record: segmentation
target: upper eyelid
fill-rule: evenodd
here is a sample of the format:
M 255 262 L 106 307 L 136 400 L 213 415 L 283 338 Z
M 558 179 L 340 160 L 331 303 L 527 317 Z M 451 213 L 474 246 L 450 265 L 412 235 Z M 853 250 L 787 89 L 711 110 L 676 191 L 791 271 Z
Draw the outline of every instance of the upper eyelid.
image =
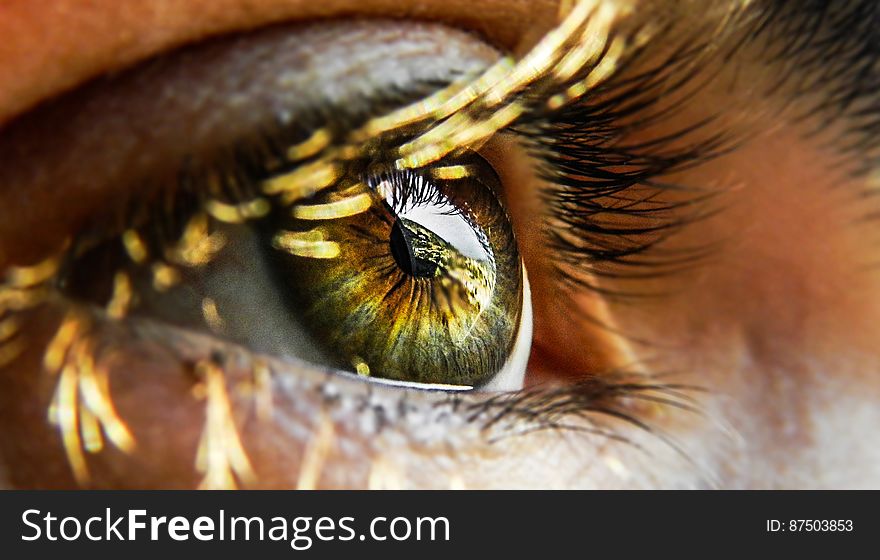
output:
M 469 116 L 475 124 L 467 127 L 478 134 L 473 140 L 477 142 L 510 123 L 509 117 L 505 116 L 505 120 L 496 122 L 496 117 L 509 112 L 508 109 L 526 110 L 526 102 L 518 99 L 521 94 L 520 89 L 528 91 L 542 74 L 535 74 L 532 65 L 536 63 L 547 67 L 542 72 L 560 68 L 568 62 L 568 72 L 554 78 L 551 84 L 558 84 L 557 90 L 573 80 L 585 79 L 577 67 L 571 68 L 570 57 L 566 56 L 574 41 L 582 32 L 589 31 L 607 35 L 611 26 L 615 24 L 618 14 L 613 7 L 603 11 L 590 2 L 578 3 L 565 18 L 566 23 L 560 25 L 566 30 L 561 36 L 549 34 L 542 39 L 542 44 L 550 41 L 553 50 L 530 60 L 528 54 L 510 75 L 510 79 L 506 78 L 496 84 L 491 81 L 478 86 L 477 97 L 463 106 L 463 109 L 454 109 L 448 116 L 466 110 L 472 112 Z M 403 154 L 403 159 L 396 162 L 405 161 L 407 166 L 413 165 L 417 167 L 426 163 L 421 161 L 424 149 L 418 148 L 413 152 Z M 38 150 L 43 150 L 40 141 L 45 138 L 54 144 L 57 152 L 60 139 L 57 134 L 38 136 L 38 142 L 30 144 Z M 29 160 L 33 154 L 27 152 L 28 148 L 21 148 L 13 141 L 11 154 L 17 154 L 16 159 Z M 602 61 L 607 57 L 613 60 L 618 54 L 611 55 L 610 47 L 602 52 L 596 51 Z M 578 54 L 579 64 L 585 64 L 590 60 L 589 51 Z M 68 120 L 63 113 L 57 114 L 53 122 Z M 7 177 L 4 182 L 7 186 L 17 184 L 14 178 Z M 141 83 L 141 89 L 145 92 L 150 89 L 151 83 Z M 601 44 L 591 44 L 591 49 L 601 49 Z M 437 116 L 432 116 L 427 124 L 432 125 L 432 120 L 437 123 Z M 491 96 L 497 94 L 503 96 L 493 102 Z M 16 228 L 13 224 L 6 227 L 8 233 Z M 593 71 L 589 65 L 584 70 L 590 75 Z M 0 136 L 0 141 L 6 140 L 8 148 L 10 139 Z M 603 63 L 595 67 L 597 72 L 603 68 Z M 613 5 L 599 2 L 601 7 L 607 7 Z M 142 133 L 152 134 L 151 129 L 147 128 Z M 590 27 L 594 19 L 599 27 Z M 124 133 L 120 138 L 125 138 L 132 135 Z M 443 122 L 442 125 L 450 124 L 452 119 Z M 429 143 L 427 153 L 431 153 L 432 147 Z M 430 162 L 436 160 L 437 156 L 431 156 Z M 180 84 L 186 83 L 187 79 L 183 77 Z M 462 140 L 466 143 L 459 145 L 466 146 L 469 140 Z M 89 182 L 94 183 L 96 178 L 90 178 Z M 148 95 L 146 103 L 152 103 Z M 454 102 L 458 98 L 454 96 L 450 101 Z M 116 160 L 117 167 L 123 163 Z M 93 147 L 92 151 L 103 152 Z M 122 116 L 115 115 L 117 119 L 123 119 Z M 544 52 L 539 49 L 531 52 Z M 141 161 L 135 158 L 132 163 Z M 612 39 L 617 44 L 618 38 Z M 71 181 L 68 174 L 67 183 Z M 430 142 L 437 143 L 433 138 Z M 512 118 L 517 118 L 514 112 Z M 104 169 L 99 167 L 96 171 Z M 480 84 L 479 80 L 474 84 Z M 161 145 L 161 141 L 155 143 Z M 130 166 L 126 163 L 126 169 Z M 52 223 L 51 219 L 47 222 Z
M 306 0 L 269 0 L 257 3 L 229 0 L 170 2 L 164 8 L 148 10 L 141 4 L 109 2 L 100 10 L 81 11 L 73 0 L 61 0 L 52 9 L 38 10 L 23 2 L 4 7 L 0 21 L 0 33 L 5 39 L 0 64 L 0 125 L 44 100 L 74 88 L 101 74 L 121 69 L 185 44 L 211 37 L 274 24 L 320 18 L 345 17 L 353 15 L 413 17 L 421 21 L 438 21 L 476 32 L 498 47 L 515 50 L 523 39 L 532 41 L 555 23 L 556 8 L 554 0 L 535 2 L 506 2 L 504 10 L 492 9 L 493 1 L 476 3 L 462 0 L 418 2 L 418 10 L 396 0 L 361 2 L 357 0 L 333 0 L 317 3 Z M 179 11 L 182 6 L 197 13 L 198 17 Z
M 224 39 L 165 57 L 111 79 L 91 83 L 16 120 L 0 133 L 0 152 L 18 164 L 1 169 L 0 199 L 12 219 L 0 222 L 0 264 L 6 244 L 23 256 L 6 257 L 20 265 L 33 257 L 16 243 L 8 244 L 23 227 L 40 227 L 45 235 L 32 237 L 34 242 L 48 242 L 50 230 L 81 227 L 84 213 L 111 198 L 123 196 L 139 181 L 176 183 L 181 158 L 199 151 L 211 157 L 224 155 L 224 151 L 276 119 L 275 112 L 302 113 L 312 102 L 325 106 L 320 87 L 310 94 L 308 103 L 290 94 L 303 77 L 281 86 L 286 79 L 281 71 L 295 53 L 274 47 L 296 40 L 301 28 L 284 26 L 232 40 Z M 408 26 L 409 64 L 389 51 L 390 47 L 357 55 L 367 67 L 371 59 L 390 75 L 389 68 L 400 68 L 389 80 L 409 69 L 416 81 L 447 79 L 454 68 L 478 70 L 476 63 L 484 58 L 485 64 L 497 58 L 497 52 L 463 33 L 438 26 Z M 435 64 L 439 51 L 432 46 L 440 35 L 452 40 L 451 33 L 461 42 L 455 54 L 448 54 Z M 362 90 L 382 91 L 384 81 L 377 80 L 345 94 L 356 99 Z M 349 31 L 353 42 L 370 30 L 338 26 Z M 397 32 L 386 21 L 379 39 Z M 297 127 L 306 129 L 319 123 L 307 123 L 297 122 Z M 345 49 L 345 43 L 336 39 L 337 50 Z M 41 205 L 28 204 L 28 199 L 42 201 Z M 55 247 L 45 246 L 40 251 L 52 251 Z M 183 135 L 181 121 L 188 122 Z M 345 64 L 335 72 L 345 72 Z M 241 98 L 251 99 L 242 105 Z

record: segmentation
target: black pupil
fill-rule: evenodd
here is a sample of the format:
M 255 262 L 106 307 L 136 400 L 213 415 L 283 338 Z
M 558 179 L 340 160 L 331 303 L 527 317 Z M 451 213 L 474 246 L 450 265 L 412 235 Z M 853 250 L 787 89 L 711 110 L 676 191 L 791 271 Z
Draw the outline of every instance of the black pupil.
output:
M 412 239 L 412 233 L 397 219 L 392 229 L 389 241 L 392 255 L 400 268 L 407 274 L 412 276 L 429 278 L 435 276 L 436 272 L 437 266 L 434 262 L 413 256 Z

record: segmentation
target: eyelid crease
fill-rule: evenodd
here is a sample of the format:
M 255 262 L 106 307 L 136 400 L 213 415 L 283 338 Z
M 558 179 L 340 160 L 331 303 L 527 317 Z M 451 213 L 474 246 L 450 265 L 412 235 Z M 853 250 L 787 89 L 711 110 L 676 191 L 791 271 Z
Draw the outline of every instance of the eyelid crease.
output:
M 519 50 L 553 22 L 558 2 L 554 0 L 505 0 L 503 11 L 491 4 L 461 0 L 402 2 L 398 0 L 332 0 L 325 2 L 306 0 L 263 0 L 257 3 L 246 0 L 215 0 L 182 2 L 165 0 L 143 4 L 108 2 L 99 10 L 85 10 L 74 0 L 53 0 L 45 9 L 35 10 L 25 2 L 4 2 L 0 8 L 0 34 L 7 38 L 0 62 L 0 80 L 6 87 L 0 95 L 0 123 L 22 113 L 51 96 L 73 89 L 102 74 L 115 72 L 177 48 L 223 35 L 269 26 L 328 19 L 392 17 L 443 23 L 479 34 L 501 49 Z

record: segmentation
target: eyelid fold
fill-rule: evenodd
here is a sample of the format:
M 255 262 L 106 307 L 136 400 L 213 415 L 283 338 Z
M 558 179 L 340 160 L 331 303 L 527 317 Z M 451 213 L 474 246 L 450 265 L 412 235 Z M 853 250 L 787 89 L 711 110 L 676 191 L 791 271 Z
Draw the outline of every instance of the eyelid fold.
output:
M 263 26 L 350 17 L 379 18 L 393 14 L 395 18 L 438 22 L 477 33 L 500 48 L 519 52 L 556 23 L 557 0 L 508 0 L 501 11 L 494 4 L 464 0 L 421 0 L 414 2 L 395 0 L 330 0 L 322 3 L 309 0 L 264 0 L 256 4 L 240 0 L 217 0 L 161 3 L 157 6 L 109 2 L 99 10 L 83 10 L 76 0 L 54 0 L 58 9 L 34 10 L 25 4 L 5 2 L 0 20 L 0 34 L 8 39 L 0 61 L 0 82 L 6 86 L 0 94 L 0 122 L 50 96 L 79 85 L 104 73 L 115 72 L 184 45 Z

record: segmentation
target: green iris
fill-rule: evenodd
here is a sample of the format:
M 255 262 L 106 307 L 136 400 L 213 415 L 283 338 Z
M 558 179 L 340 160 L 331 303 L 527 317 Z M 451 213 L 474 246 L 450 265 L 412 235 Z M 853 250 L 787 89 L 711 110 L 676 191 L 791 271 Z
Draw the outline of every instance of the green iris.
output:
M 320 195 L 276 219 L 267 232 L 275 249 L 272 260 L 278 268 L 292 309 L 339 368 L 385 378 L 426 383 L 478 385 L 489 380 L 505 364 L 516 338 L 522 306 L 522 270 L 510 223 L 497 198 L 498 177 L 483 159 L 473 155 L 458 169 L 468 169 L 465 177 L 437 180 L 426 172 L 386 172 L 370 176 L 355 186 Z M 323 250 L 289 250 L 284 235 L 302 241 L 307 249 L 310 243 Z

